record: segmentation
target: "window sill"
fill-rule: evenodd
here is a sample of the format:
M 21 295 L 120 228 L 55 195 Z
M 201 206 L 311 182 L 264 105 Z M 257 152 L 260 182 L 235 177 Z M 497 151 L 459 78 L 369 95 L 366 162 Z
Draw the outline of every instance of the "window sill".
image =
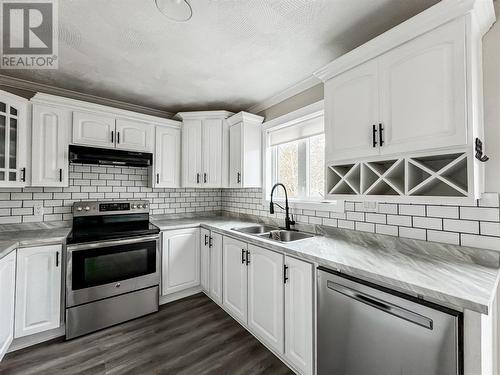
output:
M 290 208 L 300 209 L 305 210 L 312 210 L 332 212 L 338 212 L 342 213 L 345 212 L 344 207 L 344 200 L 320 201 L 293 200 L 289 200 L 289 204 Z M 281 198 L 272 199 L 274 202 L 284 206 L 285 200 Z M 270 200 L 269 199 L 265 199 L 264 203 L 269 206 Z

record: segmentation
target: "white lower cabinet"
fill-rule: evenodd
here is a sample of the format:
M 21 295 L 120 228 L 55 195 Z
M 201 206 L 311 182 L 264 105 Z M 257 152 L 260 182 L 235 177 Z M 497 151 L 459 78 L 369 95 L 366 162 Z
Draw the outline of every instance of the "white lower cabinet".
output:
M 15 317 L 15 338 L 21 337 L 60 327 L 61 315 L 61 263 L 62 245 L 49 245 L 18 250 L 17 261 Z
M 209 294 L 210 288 L 210 249 L 209 245 L 210 231 L 201 227 L 200 232 L 200 283 L 203 291 L 207 294 Z
M 200 285 L 200 228 L 189 228 L 183 229 L 167 231 L 162 232 L 162 295 L 167 295 Z
M 246 243 L 229 237 L 223 237 L 223 304 L 226 310 L 236 319 L 246 326 L 247 323 L 247 276 L 246 253 L 248 248 Z
M 14 338 L 14 323 L 15 301 L 16 256 L 16 251 L 14 251 L 0 260 L 0 340 L 0 361 L 2 360 Z
M 283 255 L 257 246 L 249 245 L 248 248 L 249 255 L 248 276 L 248 326 L 251 331 L 279 353 L 283 353 L 284 349 L 284 307 L 283 266 Z
M 313 320 L 314 309 L 313 288 L 313 265 L 285 255 L 286 278 L 284 296 L 285 305 L 284 309 L 285 313 L 285 358 L 297 369 L 304 375 L 309 375 L 313 374 L 313 333 L 314 329 Z
M 223 245 L 223 236 L 217 233 L 211 232 L 210 240 L 209 244 L 210 248 L 210 256 L 209 279 L 210 288 L 209 290 L 209 294 L 213 300 L 219 304 L 222 304 L 222 297 L 223 293 L 222 288 L 223 288 L 222 277 L 223 257 L 222 253 Z

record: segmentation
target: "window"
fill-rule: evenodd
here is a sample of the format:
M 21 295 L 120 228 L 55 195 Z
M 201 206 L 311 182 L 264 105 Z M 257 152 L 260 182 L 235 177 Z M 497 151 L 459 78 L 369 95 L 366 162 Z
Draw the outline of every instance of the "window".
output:
M 321 111 L 269 129 L 267 131 L 268 156 L 266 169 L 271 184 L 266 184 L 269 188 L 277 182 L 283 183 L 287 188 L 289 198 L 304 201 L 319 201 L 324 199 L 324 169 L 325 161 L 324 154 L 325 148 L 324 125 L 324 117 Z M 279 197 L 284 197 L 283 189 L 278 189 L 275 194 Z

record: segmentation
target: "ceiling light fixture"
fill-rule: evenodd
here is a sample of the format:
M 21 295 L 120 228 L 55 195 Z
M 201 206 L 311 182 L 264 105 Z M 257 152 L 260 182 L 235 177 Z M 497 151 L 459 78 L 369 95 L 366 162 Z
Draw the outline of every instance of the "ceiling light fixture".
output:
M 185 22 L 189 20 L 192 16 L 192 9 L 190 5 L 187 0 L 155 0 L 156 6 L 161 13 L 171 20 L 178 22 Z

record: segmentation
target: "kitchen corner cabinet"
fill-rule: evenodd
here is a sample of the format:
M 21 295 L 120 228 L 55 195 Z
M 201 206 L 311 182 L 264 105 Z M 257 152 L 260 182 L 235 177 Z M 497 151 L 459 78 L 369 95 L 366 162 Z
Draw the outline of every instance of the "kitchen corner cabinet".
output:
M 213 300 L 218 304 L 222 304 L 222 250 L 223 236 L 221 235 L 202 228 L 200 232 L 201 254 L 201 285 L 204 292 Z
M 16 262 L 16 251 L 14 251 L 0 260 L 0 343 L 0 361 L 2 360 L 14 338 L 14 325 L 15 303 Z
M 38 186 L 63 187 L 68 186 L 69 163 L 68 158 L 68 146 L 70 142 L 71 122 L 71 112 L 67 109 L 54 107 L 35 102 L 32 106 L 32 173 L 31 186 Z
M 234 318 L 244 325 L 247 326 L 247 282 L 248 284 L 247 275 L 248 271 L 247 262 L 247 255 L 248 247 L 246 243 L 229 237 L 224 237 L 223 240 L 223 306 Z
M 284 320 L 283 255 L 257 246 L 248 245 L 248 255 L 249 259 L 248 272 L 248 327 L 255 335 L 259 337 L 267 344 L 280 353 L 284 353 Z
M 284 300 L 285 305 L 284 309 L 285 345 L 284 355 L 287 360 L 304 375 L 311 375 L 314 373 L 313 366 L 313 339 L 314 325 L 313 321 L 314 307 L 314 299 L 313 268 L 312 264 L 287 256 L 285 256 L 285 277 Z
M 183 229 L 167 231 L 162 232 L 162 295 L 166 295 L 174 293 L 200 285 L 200 228 Z
M 30 155 L 28 146 L 31 133 L 28 126 L 30 121 L 29 104 L 28 100 L 1 90 L 0 91 L 0 187 L 23 187 L 29 184 L 30 171 L 29 170 L 28 160 Z
M 262 134 L 262 130 L 261 125 L 263 121 L 263 117 L 244 112 L 240 112 L 227 120 L 229 127 L 229 187 L 234 188 L 249 188 L 262 186 L 261 165 L 262 150 L 261 146 Z
M 181 131 L 180 127 L 174 128 L 175 127 L 156 126 L 155 149 L 153 183 L 153 187 L 158 188 L 173 188 L 180 187 L 180 169 L 181 147 Z
M 208 111 L 204 112 L 186 112 L 178 113 L 176 116 L 182 119 L 182 187 L 218 188 L 223 187 L 227 184 L 227 160 L 228 146 L 225 141 L 226 118 L 232 114 L 230 112 L 222 111 Z
M 62 245 L 50 245 L 22 249 L 17 252 L 17 261 L 16 291 L 15 314 L 15 338 L 21 337 L 57 328 L 61 325 L 61 291 L 62 275 L 61 271 L 62 251 Z

